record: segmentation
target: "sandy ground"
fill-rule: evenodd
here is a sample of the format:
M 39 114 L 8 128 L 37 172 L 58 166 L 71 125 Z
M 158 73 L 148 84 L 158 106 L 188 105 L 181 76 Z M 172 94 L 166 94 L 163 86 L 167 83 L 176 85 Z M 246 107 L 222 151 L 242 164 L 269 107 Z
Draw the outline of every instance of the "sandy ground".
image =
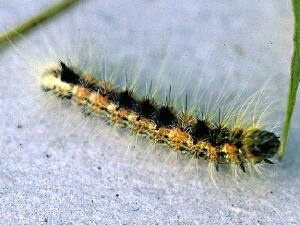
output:
M 148 142 L 136 142 L 127 133 L 117 132 L 96 119 L 83 117 L 77 108 L 45 96 L 40 90 L 36 78 L 48 57 L 52 59 L 69 49 L 72 55 L 80 48 L 78 39 L 82 45 L 80 56 L 82 65 L 88 55 L 94 63 L 102 58 L 89 53 L 102 49 L 108 62 L 115 63 L 121 58 L 133 63 L 144 77 L 152 80 L 163 87 L 173 86 L 174 95 L 179 95 L 183 90 L 193 94 L 199 80 L 213 93 L 225 86 L 227 96 L 234 96 L 244 90 L 243 97 L 248 96 L 268 82 L 265 93 L 267 101 L 276 101 L 274 107 L 267 110 L 272 113 L 268 120 L 272 125 L 278 124 L 274 131 L 280 133 L 288 82 L 289 62 L 292 49 L 292 22 L 291 7 L 288 1 L 206 0 L 195 1 L 159 0 L 101 1 L 85 1 L 85 2 L 23 38 L 8 48 L 2 49 L 0 57 L 0 113 L 0 224 L 300 224 L 300 185 L 299 161 L 300 103 L 298 99 L 284 161 L 264 168 L 262 177 L 243 179 L 237 182 L 227 171 L 221 171 L 215 177 L 216 186 L 207 171 L 207 164 L 201 161 L 198 165 L 184 157 L 170 154 L 169 149 L 158 146 L 153 150 Z M 2 29 L 13 25 L 52 2 L 27 0 L 0 1 L 0 24 Z M 60 56 L 68 60 L 68 56 Z

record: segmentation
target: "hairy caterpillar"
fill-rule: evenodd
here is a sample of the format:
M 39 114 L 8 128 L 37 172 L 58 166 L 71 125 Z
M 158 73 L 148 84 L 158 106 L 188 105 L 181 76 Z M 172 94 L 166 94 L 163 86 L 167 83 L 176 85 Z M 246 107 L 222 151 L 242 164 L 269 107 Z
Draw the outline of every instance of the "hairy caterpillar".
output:
M 273 164 L 269 159 L 273 157 L 277 150 L 279 145 L 279 139 L 274 133 L 254 127 L 245 128 L 238 126 L 228 126 L 223 124 L 220 120 L 217 123 L 208 119 L 204 114 L 192 115 L 183 110 L 179 113 L 170 103 L 170 97 L 171 87 L 163 105 L 157 103 L 150 94 L 144 97 L 136 96 L 131 88 L 120 89 L 105 80 L 105 74 L 96 75 L 103 78 L 97 81 L 92 75 L 88 75 L 74 69 L 72 65 L 68 65 L 64 62 L 60 61 L 56 67 L 48 70 L 41 76 L 41 84 L 44 91 L 49 91 L 61 98 L 69 99 L 79 105 L 83 107 L 85 113 L 90 113 L 104 118 L 112 123 L 129 128 L 133 133 L 146 136 L 153 140 L 155 143 L 166 144 L 174 151 L 183 151 L 188 153 L 194 158 L 204 158 L 215 164 L 217 171 L 219 164 L 228 164 L 239 165 L 242 171 L 246 172 L 244 164 L 256 164 L 262 161 Z
M 287 27 L 289 15 L 284 8 L 287 2 L 278 1 L 242 2 L 238 4 L 227 4 L 222 1 L 176 1 L 94 1 L 85 8 L 81 6 L 75 13 L 61 18 L 62 27 L 57 20 L 26 37 L 26 42 L 16 43 L 18 49 L 22 43 L 27 47 L 21 49 L 21 60 L 10 48 L 1 58 L 2 90 L 1 94 L 2 124 L 1 194 L 2 224 L 21 222 L 29 224 L 41 224 L 44 220 L 51 224 L 71 223 L 120 224 L 177 224 L 269 224 L 298 223 L 299 213 L 299 173 L 298 128 L 293 131 L 294 138 L 289 143 L 290 150 L 284 163 L 274 165 L 243 163 L 247 173 L 241 171 L 239 164 L 225 163 L 219 165 L 219 172 L 215 174 L 215 165 L 204 160 L 194 158 L 180 151 L 173 151 L 167 146 L 152 144 L 141 136 L 138 143 L 133 143 L 140 135 L 130 135 L 130 129 L 121 129 L 122 134 L 113 132 L 119 126 L 105 127 L 101 120 L 89 115 L 88 107 L 75 107 L 68 98 L 62 100 L 52 91 L 45 93 L 40 90 L 40 83 L 36 82 L 47 69 L 61 71 L 59 59 L 78 75 L 100 76 L 100 81 L 107 81 L 116 90 L 124 91 L 126 87 L 134 86 L 133 94 L 138 100 L 147 95 L 152 80 L 151 94 L 159 107 L 165 104 L 176 107 L 176 115 L 182 112 L 203 118 L 215 124 L 221 124 L 229 128 L 233 127 L 266 129 L 279 135 L 279 130 L 271 128 L 280 120 L 277 111 L 284 100 L 291 37 Z M 157 78 L 157 70 L 146 75 L 139 68 L 161 69 L 164 59 L 164 45 L 170 43 L 171 52 L 162 75 Z M 125 58 L 138 67 L 136 75 L 123 66 L 118 68 L 119 58 Z M 262 98 L 257 95 L 252 102 L 247 100 L 271 78 Z M 101 58 L 107 60 L 107 76 L 101 79 Z M 118 80 L 111 81 L 109 67 L 118 71 Z M 260 177 L 267 175 L 268 179 L 251 179 L 251 170 Z M 219 102 L 214 98 L 210 101 L 210 94 L 225 96 Z M 219 190 L 214 189 L 210 175 L 214 175 Z M 245 176 L 246 180 L 236 182 L 232 179 Z M 228 73 L 229 80 L 222 90 L 223 82 Z M 279 99 L 275 107 L 267 107 L 270 103 Z M 18 18 L 18 13 L 8 13 L 13 18 Z M 70 23 L 68 17 L 81 22 Z M 237 105 L 235 96 L 242 94 Z M 79 48 L 87 42 L 89 48 Z M 187 111 L 185 105 L 185 91 L 187 95 Z M 300 126 L 296 117 L 294 127 Z M 169 85 L 172 89 L 169 100 Z M 111 122 L 109 118 L 104 117 L 105 121 Z M 255 123 L 251 122 L 254 113 Z M 80 35 L 84 37 L 74 41 Z M 241 105 L 245 105 L 240 114 Z M 194 113 L 193 108 L 200 110 Z M 14 128 L 20 125 L 24 128 Z
M 232 109 L 224 110 L 218 106 L 213 109 L 205 106 L 212 103 L 202 99 L 200 104 L 195 104 L 196 112 L 187 109 L 188 97 L 196 99 L 203 94 L 203 90 L 197 89 L 200 93 L 186 94 L 185 106 L 176 108 L 171 100 L 171 86 L 176 93 L 179 88 L 170 85 L 169 93 L 164 101 L 159 100 L 150 93 L 142 95 L 127 86 L 119 89 L 119 83 L 107 82 L 105 74 L 90 72 L 86 75 L 78 70 L 92 58 L 98 57 L 96 54 L 88 58 L 80 48 L 83 42 L 71 43 L 73 38 L 62 36 L 57 41 L 54 34 L 54 41 L 59 45 L 50 49 L 55 55 L 53 60 L 64 59 L 54 68 L 44 73 L 41 80 L 43 89 L 51 91 L 60 97 L 68 99 L 83 107 L 85 114 L 91 113 L 103 116 L 105 120 L 116 124 L 120 124 L 128 128 L 136 134 L 146 136 L 158 143 L 168 145 L 176 152 L 184 151 L 190 154 L 193 158 L 205 158 L 218 169 L 220 164 L 226 164 L 238 166 L 245 172 L 245 164 L 250 165 L 258 164 L 263 161 L 269 163 L 273 163 L 269 160 L 274 155 L 279 144 L 279 140 L 277 136 L 261 127 L 260 121 L 246 122 L 247 118 L 252 116 L 247 108 L 253 107 L 255 112 L 256 105 L 251 106 L 246 100 L 244 113 L 233 115 Z M 70 44 L 71 54 L 64 56 L 65 52 L 55 53 L 65 48 L 65 44 Z M 76 63 L 65 63 L 69 60 L 74 58 L 74 48 L 80 55 Z M 105 101 L 107 105 L 97 105 L 99 94 Z M 69 80 L 61 74 L 73 74 L 75 81 Z M 147 89 L 147 83 L 143 81 L 138 88 Z M 232 102 L 218 102 L 218 104 L 228 105 L 232 108 Z M 49 63 L 49 56 L 46 54 L 45 61 Z M 236 111 L 241 107 L 233 105 Z M 227 112 L 226 119 L 221 117 Z M 46 36 L 47 41 L 53 37 Z M 43 66 L 42 71 L 49 67 Z M 103 40 L 98 40 L 102 46 Z M 94 76 L 101 79 L 97 81 Z M 164 98 L 160 92 L 160 98 Z M 183 92 L 187 89 L 182 87 Z M 194 83 L 200 82 L 196 79 Z M 93 45 L 93 49 L 98 48 Z

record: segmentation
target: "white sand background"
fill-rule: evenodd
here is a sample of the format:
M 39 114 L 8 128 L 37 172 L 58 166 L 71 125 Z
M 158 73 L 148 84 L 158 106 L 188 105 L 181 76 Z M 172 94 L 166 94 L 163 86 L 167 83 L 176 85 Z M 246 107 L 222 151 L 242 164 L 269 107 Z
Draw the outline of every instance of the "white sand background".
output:
M 300 224 L 300 184 L 299 161 L 300 101 L 297 102 L 285 159 L 262 171 L 267 178 L 251 178 L 236 182 L 229 173 L 222 171 L 216 175 L 217 188 L 210 178 L 206 163 L 202 161 L 196 166 L 186 159 L 179 160 L 166 149 L 158 146 L 155 151 L 140 143 L 134 143 L 126 133 L 118 133 L 97 120 L 83 117 L 77 108 L 44 96 L 35 80 L 37 74 L 27 67 L 40 67 L 37 51 L 47 56 L 50 48 L 61 53 L 65 50 L 51 44 L 53 40 L 69 47 L 73 44 L 64 42 L 80 35 L 83 43 L 87 39 L 103 43 L 109 62 L 116 62 L 116 56 L 135 62 L 137 66 L 153 72 L 150 78 L 166 87 L 172 83 L 174 94 L 180 95 L 180 89 L 195 94 L 194 87 L 201 79 L 204 87 L 209 84 L 212 92 L 221 88 L 226 80 L 225 88 L 229 96 L 234 96 L 246 87 L 243 95 L 248 96 L 269 81 L 266 93 L 267 99 L 276 100 L 276 106 L 267 111 L 274 111 L 268 122 L 279 125 L 274 131 L 280 133 L 287 91 L 290 58 L 292 51 L 292 18 L 290 1 L 277 0 L 252 1 L 242 0 L 193 0 L 147 0 L 111 1 L 86 1 L 27 35 L 12 46 L 1 51 L 0 62 L 0 224 Z M 10 27 L 52 3 L 52 1 L 16 0 L 8 1 L 0 0 L 0 19 L 1 29 Z M 162 64 L 166 65 L 162 78 L 155 77 Z M 98 58 L 93 56 L 93 61 L 97 62 Z M 44 43 L 48 39 L 49 47 Z M 180 79 L 185 82 L 178 84 Z M 89 55 L 87 50 L 83 55 Z

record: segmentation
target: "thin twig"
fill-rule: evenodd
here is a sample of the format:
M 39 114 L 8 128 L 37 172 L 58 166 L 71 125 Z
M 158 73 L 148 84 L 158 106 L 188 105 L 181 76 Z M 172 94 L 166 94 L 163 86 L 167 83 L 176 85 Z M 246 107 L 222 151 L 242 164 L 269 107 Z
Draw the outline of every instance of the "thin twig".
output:
M 42 11 L 28 19 L 24 21 L 12 28 L 5 32 L 1 34 L 0 35 L 0 46 L 2 46 L 15 39 L 21 35 L 19 34 L 23 34 L 29 31 L 33 28 L 51 18 L 57 14 L 65 10 L 75 3 L 79 2 L 81 0 L 63 0 L 56 3 L 54 4 Z
M 288 96 L 287 106 L 284 125 L 282 130 L 281 139 L 281 144 L 278 151 L 277 155 L 279 160 L 282 160 L 285 150 L 288 134 L 291 120 L 297 95 L 297 90 L 299 85 L 300 77 L 300 0 L 292 0 L 294 17 L 294 36 L 293 40 L 294 44 L 294 48 L 293 55 L 291 60 L 290 77 Z

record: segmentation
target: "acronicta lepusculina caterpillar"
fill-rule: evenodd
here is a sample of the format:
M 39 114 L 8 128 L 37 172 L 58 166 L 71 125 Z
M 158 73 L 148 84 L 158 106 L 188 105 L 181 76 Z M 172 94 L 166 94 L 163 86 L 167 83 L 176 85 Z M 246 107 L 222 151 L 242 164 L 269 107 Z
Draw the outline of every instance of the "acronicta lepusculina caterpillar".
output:
M 244 104 L 239 102 L 239 93 L 229 102 L 224 101 L 224 90 L 220 90 L 215 99 L 202 96 L 207 95 L 205 88 L 199 88 L 205 81 L 200 79 L 193 82 L 198 83 L 202 82 L 197 89 L 189 90 L 183 85 L 172 85 L 164 84 L 165 91 L 161 91 L 157 84 L 161 81 L 156 77 L 149 79 L 144 82 L 141 73 L 133 73 L 126 66 L 122 69 L 118 66 L 103 64 L 101 59 L 106 57 L 100 53 L 90 53 L 91 47 L 87 48 L 84 43 L 89 38 L 78 41 L 70 40 L 65 36 L 61 36 L 58 41 L 56 37 L 53 42 L 57 42 L 64 47 L 51 47 L 50 52 L 54 52 L 49 60 L 47 54 L 43 57 L 43 63 L 38 63 L 39 59 L 35 59 L 34 67 L 39 67 L 37 76 L 42 89 L 53 94 L 58 98 L 70 101 L 81 107 L 85 115 L 91 115 L 99 117 L 110 123 L 123 128 L 138 136 L 145 136 L 155 143 L 166 145 L 173 151 L 188 153 L 192 158 L 206 160 L 218 170 L 220 165 L 228 164 L 246 173 L 248 168 L 264 162 L 271 163 L 270 159 L 274 156 L 279 145 L 279 139 L 276 134 L 262 127 L 258 107 L 261 93 L 252 94 Z M 61 53 L 70 45 L 71 52 Z M 48 35 L 46 42 L 53 41 Z M 97 52 L 97 47 L 92 46 L 93 51 Z M 221 103 L 227 107 L 220 107 Z M 88 62 L 92 58 L 93 63 Z M 215 108 L 210 106 L 215 104 Z M 182 77 L 181 81 L 186 79 Z
M 237 165 L 245 172 L 245 163 L 254 164 L 264 161 L 270 163 L 272 162 L 268 159 L 273 157 L 276 152 L 279 145 L 278 137 L 273 133 L 262 129 L 254 128 L 230 127 L 223 125 L 221 121 L 215 123 L 200 115 L 194 116 L 184 112 L 188 110 L 184 110 L 178 113 L 170 103 L 171 86 L 164 105 L 159 105 L 150 95 L 142 97 L 137 97 L 133 90 L 128 88 L 122 89 L 115 88 L 112 84 L 104 80 L 96 80 L 93 76 L 78 72 L 70 66 L 59 60 L 57 67 L 46 71 L 42 76 L 41 81 L 42 89 L 47 92 L 49 91 L 61 98 L 69 99 L 78 105 L 83 107 L 85 113 L 95 114 L 114 124 L 126 127 L 138 135 L 145 135 L 155 142 L 169 145 L 172 150 L 188 152 L 193 158 L 203 158 L 215 164 L 217 170 L 219 164 L 227 163 Z

